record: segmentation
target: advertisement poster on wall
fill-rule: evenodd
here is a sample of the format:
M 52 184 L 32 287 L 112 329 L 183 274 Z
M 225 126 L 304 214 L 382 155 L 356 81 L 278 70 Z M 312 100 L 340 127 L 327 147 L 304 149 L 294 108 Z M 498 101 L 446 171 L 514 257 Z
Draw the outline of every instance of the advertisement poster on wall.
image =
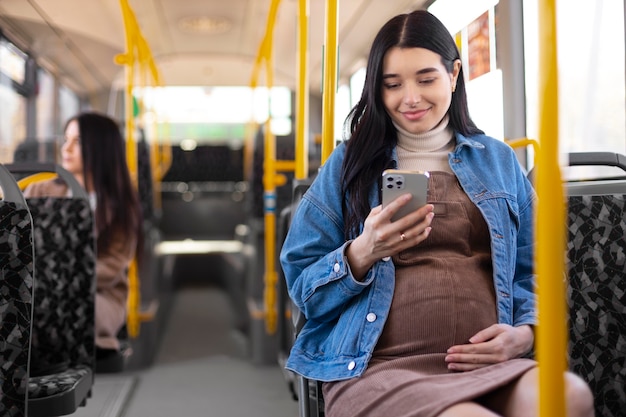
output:
M 472 80 L 491 71 L 490 36 L 489 10 L 470 23 L 467 27 L 467 40 L 469 71 L 469 80 Z

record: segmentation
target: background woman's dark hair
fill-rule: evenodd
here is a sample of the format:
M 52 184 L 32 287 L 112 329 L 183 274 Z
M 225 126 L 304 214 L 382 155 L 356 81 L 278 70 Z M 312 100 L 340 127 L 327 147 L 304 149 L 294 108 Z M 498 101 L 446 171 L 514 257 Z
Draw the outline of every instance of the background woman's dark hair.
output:
M 78 115 L 69 120 L 68 124 L 73 120 L 78 121 L 83 165 L 83 175 L 86 182 L 89 177 L 92 181 L 97 200 L 95 216 L 96 229 L 98 233 L 97 247 L 106 248 L 111 243 L 111 239 L 118 233 L 127 233 L 131 230 L 136 231 L 138 242 L 137 254 L 141 255 L 142 241 L 142 216 L 137 194 L 132 184 L 126 160 L 125 143 L 117 123 L 108 116 L 92 112 L 86 112 Z
M 361 224 L 370 212 L 368 194 L 373 184 L 380 183 L 380 177 L 383 169 L 391 167 L 391 153 L 397 142 L 396 130 L 384 107 L 381 88 L 382 84 L 383 59 L 388 50 L 394 47 L 407 48 L 419 47 L 427 49 L 440 55 L 444 67 L 451 74 L 455 60 L 460 59 L 459 51 L 453 38 L 443 24 L 429 12 L 421 10 L 407 14 L 399 15 L 391 19 L 380 29 L 373 42 L 368 59 L 364 86 L 361 99 L 348 115 L 346 125 L 350 136 L 347 145 L 342 174 L 343 193 L 348 196 L 348 206 L 344 208 L 344 232 L 346 239 L 353 238 L 359 234 Z M 483 133 L 470 118 L 467 104 L 463 70 L 461 66 L 456 86 L 448 113 L 450 118 L 449 125 L 455 131 L 465 135 Z

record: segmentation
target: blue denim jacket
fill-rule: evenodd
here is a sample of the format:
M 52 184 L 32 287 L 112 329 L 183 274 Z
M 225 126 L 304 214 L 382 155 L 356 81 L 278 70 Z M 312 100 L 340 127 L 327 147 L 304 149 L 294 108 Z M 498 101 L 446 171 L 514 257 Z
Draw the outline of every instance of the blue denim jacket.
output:
M 309 378 L 324 381 L 343 380 L 361 375 L 366 368 L 389 313 L 395 286 L 395 271 L 393 262 L 388 257 L 376 262 L 362 281 L 357 281 L 351 273 L 345 254 L 344 224 L 342 214 L 341 171 L 345 150 L 345 143 L 335 149 L 302 199 L 295 213 L 280 256 L 290 296 L 307 319 L 292 348 L 286 367 Z M 496 292 L 499 322 L 516 326 L 536 323 L 533 265 L 533 207 L 536 196 L 510 147 L 502 142 L 483 135 L 478 135 L 467 138 L 457 133 L 457 144 L 454 151 L 449 154 L 449 163 L 464 190 L 483 215 L 490 230 L 494 281 Z M 370 190 L 370 203 L 373 208 L 380 204 L 377 186 Z

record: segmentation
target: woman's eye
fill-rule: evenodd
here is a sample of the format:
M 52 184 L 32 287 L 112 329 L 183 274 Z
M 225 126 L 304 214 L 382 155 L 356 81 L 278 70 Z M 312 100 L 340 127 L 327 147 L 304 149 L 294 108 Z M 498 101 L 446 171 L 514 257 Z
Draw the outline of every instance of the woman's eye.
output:
M 421 85 L 422 84 L 431 84 L 436 80 L 433 78 L 429 78 L 427 79 L 423 79 L 419 81 Z
M 387 83 L 386 85 L 385 83 L 385 88 L 390 89 L 396 88 L 400 85 L 397 83 Z
M 80 139 L 78 138 L 70 137 L 66 137 L 63 139 L 63 143 L 67 144 L 72 143 L 72 144 L 76 144 L 80 145 Z

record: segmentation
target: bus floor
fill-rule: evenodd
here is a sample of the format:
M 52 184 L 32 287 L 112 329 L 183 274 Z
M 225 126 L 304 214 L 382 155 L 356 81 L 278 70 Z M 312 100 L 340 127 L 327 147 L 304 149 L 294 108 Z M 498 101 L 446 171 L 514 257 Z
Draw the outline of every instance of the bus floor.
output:
M 298 415 L 297 402 L 292 399 L 281 369 L 277 365 L 260 365 L 252 363 L 248 350 L 246 337 L 234 328 L 230 300 L 225 291 L 215 286 L 199 286 L 195 284 L 177 289 L 174 295 L 170 312 L 159 350 L 152 365 L 146 369 L 120 374 L 97 374 L 92 395 L 85 407 L 81 407 L 73 416 L 80 417 L 168 417 L 172 416 L 233 417 L 253 416 L 258 417 L 294 417 Z

